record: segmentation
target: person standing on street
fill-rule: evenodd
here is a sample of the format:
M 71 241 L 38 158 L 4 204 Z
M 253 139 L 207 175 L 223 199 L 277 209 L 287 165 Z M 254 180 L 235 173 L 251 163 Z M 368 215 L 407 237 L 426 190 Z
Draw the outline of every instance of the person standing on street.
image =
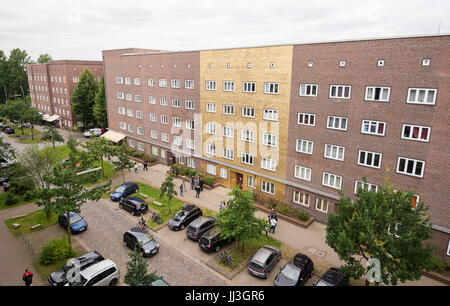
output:
M 190 179 L 191 187 L 192 190 L 194 190 L 194 179 L 191 175 Z
M 273 235 L 274 234 L 277 223 L 277 219 L 276 221 L 275 217 L 272 217 L 270 220 L 270 222 Z
M 148 165 L 146 160 L 145 159 L 143 166 L 144 171 L 148 171 Z
M 134 165 L 134 170 L 137 175 L 138 172 L 138 166 L 136 162 Z
M 181 183 L 179 187 L 180 189 L 180 195 L 183 196 L 183 183 Z
M 223 208 L 223 204 L 222 201 L 220 201 L 219 210 L 220 213 Z
M 30 271 L 28 271 L 28 268 L 27 268 L 24 273 L 22 278 L 25 283 L 25 286 L 31 286 L 32 284 L 33 273 Z
M 202 192 L 203 191 L 203 187 L 204 183 L 203 179 L 200 179 L 199 181 L 200 191 Z
M 195 187 L 196 194 L 196 198 L 199 198 L 200 192 L 200 187 L 201 186 L 197 185 Z

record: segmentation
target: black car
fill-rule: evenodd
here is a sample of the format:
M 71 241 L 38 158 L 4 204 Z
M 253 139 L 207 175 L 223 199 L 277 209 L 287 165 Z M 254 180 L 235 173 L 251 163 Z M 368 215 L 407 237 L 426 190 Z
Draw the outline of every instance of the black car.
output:
M 15 132 L 15 130 L 13 128 L 9 127 L 5 129 L 4 128 L 4 132 L 7 134 L 14 134 Z
M 348 286 L 349 282 L 348 278 L 341 274 L 337 268 L 330 268 L 322 277 L 316 284 L 316 286 Z
M 282 268 L 280 272 L 275 279 L 274 286 L 300 286 L 304 285 L 309 278 L 311 278 L 314 270 L 314 266 L 312 260 L 307 256 L 301 253 L 297 253 L 294 258 L 292 263 L 288 263 Z
M 12 161 L 6 158 L 2 157 L 0 157 L 0 169 L 6 169 L 13 164 L 14 164 L 14 161 Z
M 201 249 L 207 252 L 214 251 L 218 252 L 225 245 L 230 242 L 231 242 L 231 240 L 225 238 L 220 235 L 220 231 L 218 228 L 214 227 L 213 228 L 209 230 L 202 235 L 199 240 L 199 245 Z
M 5 129 L 10 128 L 9 125 L 5 124 L 2 125 L 2 130 L 5 131 Z
M 64 286 L 67 282 L 67 273 L 73 268 L 73 265 L 67 265 L 54 272 L 49 276 L 48 281 L 51 286 Z M 80 271 L 81 271 L 92 265 L 104 260 L 104 257 L 97 252 L 93 251 L 80 256 L 76 258 L 80 264 Z
M 186 234 L 189 239 L 196 241 L 198 241 L 201 236 L 207 231 L 215 226 L 216 218 L 208 216 L 200 216 L 191 222 L 188 227 L 186 231 Z
M 182 230 L 187 226 L 194 220 L 200 216 L 202 216 L 202 212 L 200 208 L 195 205 L 189 204 L 191 205 L 185 204 L 181 210 L 168 222 L 168 227 L 172 230 Z
M 128 197 L 126 198 L 122 198 L 119 203 L 119 207 L 131 213 L 133 216 L 138 215 L 145 213 L 148 209 L 148 205 L 146 204 L 144 200 L 138 197 Z
M 131 229 L 124 234 L 123 239 L 125 245 L 133 250 L 138 247 L 143 256 L 152 256 L 156 254 L 159 250 L 159 245 L 153 237 L 149 235 L 139 228 L 136 227 Z

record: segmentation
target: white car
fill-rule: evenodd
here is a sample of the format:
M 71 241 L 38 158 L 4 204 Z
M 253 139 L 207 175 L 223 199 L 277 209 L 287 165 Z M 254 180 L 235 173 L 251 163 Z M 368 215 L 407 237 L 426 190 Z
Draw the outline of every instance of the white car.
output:
M 79 272 L 79 280 L 69 281 L 65 286 L 115 286 L 119 279 L 119 272 L 118 268 L 114 262 L 109 259 L 105 259 Z
M 92 137 L 93 136 L 99 136 L 103 134 L 103 129 L 101 128 L 92 128 L 94 129 L 90 129 L 86 131 L 85 131 L 83 135 L 88 138 Z

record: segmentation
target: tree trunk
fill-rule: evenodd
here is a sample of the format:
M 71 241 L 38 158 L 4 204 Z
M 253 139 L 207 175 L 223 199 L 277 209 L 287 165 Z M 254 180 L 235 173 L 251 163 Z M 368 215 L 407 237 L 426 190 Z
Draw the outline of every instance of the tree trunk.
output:
M 72 252 L 71 238 L 70 223 L 70 213 L 67 213 L 67 234 L 69 246 L 69 257 Z
M 55 150 L 55 143 L 56 142 L 52 141 L 53 147 Z
M 125 183 L 124 174 L 123 168 L 122 171 L 123 183 Z
M 104 178 L 104 173 L 103 162 L 103 158 L 101 158 L 101 166 L 102 172 L 101 170 L 102 174 L 102 178 Z
M 35 126 L 31 125 L 31 137 L 33 141 L 34 139 L 33 131 L 34 127 Z

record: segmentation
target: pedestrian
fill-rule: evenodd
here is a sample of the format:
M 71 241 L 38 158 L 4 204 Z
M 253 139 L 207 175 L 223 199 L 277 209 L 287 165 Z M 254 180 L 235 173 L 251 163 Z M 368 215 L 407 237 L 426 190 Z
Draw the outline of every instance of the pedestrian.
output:
M 196 194 L 196 198 L 199 198 L 200 192 L 200 187 L 201 186 L 197 185 L 195 187 Z
M 223 208 L 223 204 L 222 201 L 220 201 L 219 210 L 220 213 Z
M 179 187 L 180 189 L 180 195 L 183 196 L 183 183 L 181 183 Z
M 203 191 L 203 187 L 204 183 L 203 179 L 200 179 L 199 182 L 199 184 L 201 192 Z
M 135 173 L 138 173 L 138 166 L 136 162 L 134 165 L 134 169 Z
M 29 272 L 27 267 L 24 274 L 22 278 L 25 283 L 25 286 L 31 286 L 32 284 L 33 273 L 30 270 Z
M 273 217 L 270 222 L 271 226 L 270 228 L 272 229 L 272 233 L 274 234 L 277 223 L 277 219 L 276 221 L 275 217 Z
M 194 179 L 191 175 L 190 179 L 191 187 L 192 190 L 194 190 Z
M 270 222 L 270 219 L 274 218 L 277 222 L 278 218 L 275 210 L 272 208 L 270 212 L 269 219 Z
M 143 168 L 143 164 L 141 163 L 139 163 L 138 166 L 139 170 L 138 168 L 138 172 L 141 172 Z
M 144 171 L 148 171 L 148 165 L 146 160 L 145 159 L 143 167 Z

